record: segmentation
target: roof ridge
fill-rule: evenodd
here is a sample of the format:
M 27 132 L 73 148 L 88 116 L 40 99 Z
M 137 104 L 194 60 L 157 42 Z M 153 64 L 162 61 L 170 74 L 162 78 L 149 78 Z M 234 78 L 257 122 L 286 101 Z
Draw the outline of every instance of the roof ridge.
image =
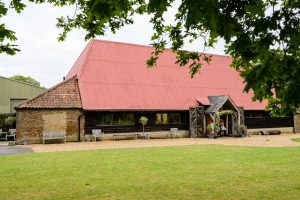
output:
M 76 79 L 76 75 L 74 75 L 74 76 L 57 84 L 53 86 L 45 91 L 39 94 L 38 95 L 31 98 L 25 101 L 16 107 L 17 108 L 21 108 L 23 105 L 35 100 L 43 95 L 52 91 L 58 87 L 74 79 L 75 77 Z
M 88 43 L 87 48 L 87 50 L 86 54 L 85 54 L 83 59 L 83 63 L 79 70 L 77 76 L 78 74 L 78 78 L 80 78 L 82 73 L 83 73 L 83 71 L 86 65 L 87 59 L 87 58 L 90 54 L 90 52 L 92 48 L 93 44 L 93 40 L 92 40 Z
M 107 40 L 97 39 L 95 38 L 90 41 L 91 43 L 91 41 L 96 42 L 102 42 L 118 44 L 128 45 L 133 46 L 144 47 L 153 49 L 154 47 L 150 46 L 152 45 L 138 44 L 126 42 L 115 41 Z M 205 54 L 214 56 L 218 56 L 231 58 L 231 56 L 227 55 L 218 54 L 212 53 L 203 53 Z M 198 51 L 192 51 L 184 49 L 181 50 L 181 51 L 196 52 Z M 167 50 L 172 52 L 174 51 L 170 48 L 165 48 L 165 50 Z
M 90 52 L 93 40 L 90 40 L 78 57 L 67 74 L 66 76 L 68 77 L 70 73 L 71 73 L 73 68 L 82 57 L 82 59 L 83 61 L 78 70 L 75 74 L 77 75 L 77 78 L 80 78 L 81 75 L 84 67 L 87 61 L 87 57 L 88 57 Z M 75 76 L 74 74 L 71 78 L 74 76 Z

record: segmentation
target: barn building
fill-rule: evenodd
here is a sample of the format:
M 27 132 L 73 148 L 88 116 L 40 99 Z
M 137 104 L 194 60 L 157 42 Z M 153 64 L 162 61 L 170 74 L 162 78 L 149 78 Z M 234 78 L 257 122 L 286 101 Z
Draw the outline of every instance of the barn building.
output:
M 263 110 L 268 102 L 252 102 L 253 92 L 243 93 L 244 83 L 238 72 L 230 67 L 231 57 L 220 55 L 212 55 L 212 60 L 210 64 L 203 63 L 200 73 L 191 79 L 188 67 L 179 67 L 175 63 L 176 58 L 172 50 L 166 50 L 159 59 L 156 67 L 148 69 L 145 63 L 153 50 L 152 47 L 146 46 L 98 40 L 92 40 L 87 45 L 67 75 L 64 81 L 33 98 L 26 101 L 17 107 L 17 138 L 27 137 L 32 139 L 32 142 L 40 142 L 42 131 L 65 130 L 69 140 L 77 141 L 79 135 L 82 140 L 84 134 L 91 134 L 93 129 L 101 129 L 105 134 L 105 138 L 110 138 L 112 133 L 119 133 L 138 132 L 142 131 L 142 126 L 139 122 L 140 116 L 146 116 L 149 120 L 144 130 L 154 136 L 170 130 L 170 128 L 178 128 L 185 137 L 206 135 L 206 126 L 220 110 L 233 110 L 232 114 L 224 116 L 225 125 L 228 132 L 234 133 L 238 132 L 239 126 L 244 123 L 250 130 L 273 128 L 280 128 L 286 131 L 293 131 L 295 121 L 292 116 L 280 118 L 270 117 L 268 113 Z

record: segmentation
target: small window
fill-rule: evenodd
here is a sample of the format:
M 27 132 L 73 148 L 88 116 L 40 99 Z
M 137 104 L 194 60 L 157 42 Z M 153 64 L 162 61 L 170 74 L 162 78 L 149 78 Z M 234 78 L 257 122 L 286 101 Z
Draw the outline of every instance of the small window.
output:
M 132 114 L 126 114 L 112 113 L 108 113 L 106 114 L 99 114 L 97 120 L 97 125 L 134 125 L 134 115 Z
M 132 114 L 119 114 L 118 118 L 117 116 L 118 120 L 118 124 L 116 125 L 134 125 L 134 115 Z
M 168 124 L 168 114 L 166 113 L 159 113 L 157 114 L 156 115 L 156 119 L 155 124 Z
M 181 124 L 182 122 L 182 118 L 181 120 L 182 117 L 180 113 L 170 113 L 169 116 L 169 123 L 172 124 Z
M 156 115 L 156 119 L 155 124 L 182 124 L 186 123 L 186 119 L 184 114 L 182 113 L 157 113 Z
M 111 114 L 100 114 L 98 115 L 97 124 L 100 125 L 111 125 Z

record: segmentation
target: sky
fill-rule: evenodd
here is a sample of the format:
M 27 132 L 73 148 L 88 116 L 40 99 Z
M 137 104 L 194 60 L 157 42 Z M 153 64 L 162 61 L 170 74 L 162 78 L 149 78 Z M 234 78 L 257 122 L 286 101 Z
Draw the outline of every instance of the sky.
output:
M 65 41 L 58 42 L 57 37 L 61 31 L 55 26 L 57 21 L 57 17 L 69 15 L 73 16 L 74 11 L 74 7 L 67 7 L 63 8 L 57 7 L 47 4 L 38 5 L 26 2 L 27 6 L 19 15 L 12 10 L 9 11 L 8 15 L 1 19 L 1 23 L 5 23 L 7 27 L 15 32 L 18 39 L 15 43 L 21 51 L 12 57 L 5 54 L 0 54 L 0 76 L 9 77 L 15 75 L 20 75 L 29 76 L 40 82 L 43 87 L 49 88 L 62 81 L 64 76 L 66 75 L 88 42 L 84 40 L 85 31 L 81 30 L 75 30 L 70 33 Z M 149 45 L 151 41 L 150 39 L 153 33 L 152 25 L 149 22 L 150 16 L 134 16 L 135 23 L 119 29 L 115 35 L 109 32 L 104 36 L 99 36 L 97 39 L 145 45 Z M 203 45 L 200 40 L 190 44 L 186 44 L 183 49 L 193 51 L 203 51 Z M 224 42 L 220 41 L 214 48 L 207 49 L 206 52 L 224 55 Z M 165 15 L 166 22 L 172 22 L 172 17 L 176 11 L 176 1 L 173 9 Z M 10 1 L 5 0 L 6 3 Z

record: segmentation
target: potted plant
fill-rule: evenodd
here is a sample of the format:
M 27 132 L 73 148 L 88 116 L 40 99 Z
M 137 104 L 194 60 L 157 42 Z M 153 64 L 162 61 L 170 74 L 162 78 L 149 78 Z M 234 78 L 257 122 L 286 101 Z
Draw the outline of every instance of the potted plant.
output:
M 213 139 L 214 138 L 213 129 L 213 123 L 209 123 L 211 124 L 208 124 L 206 128 L 207 132 L 207 134 L 208 138 Z
M 240 126 L 240 133 L 242 137 L 247 135 L 247 127 L 243 124 L 241 125 Z
M 144 127 L 147 123 L 148 122 L 148 118 L 144 116 L 141 116 L 139 120 L 139 121 L 143 126 L 143 136 L 144 134 Z

